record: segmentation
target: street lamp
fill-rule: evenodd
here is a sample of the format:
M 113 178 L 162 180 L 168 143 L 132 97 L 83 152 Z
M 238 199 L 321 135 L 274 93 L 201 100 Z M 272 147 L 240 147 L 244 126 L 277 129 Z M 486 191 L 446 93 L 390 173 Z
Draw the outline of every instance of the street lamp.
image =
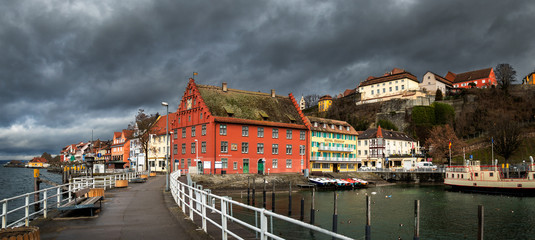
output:
M 162 102 L 161 105 L 166 107 L 166 155 L 165 159 L 166 163 L 166 186 L 165 191 L 169 191 L 169 162 L 168 164 L 169 158 L 169 130 L 168 132 L 169 126 L 169 121 L 168 117 L 169 117 L 168 107 L 168 103 L 166 102 Z

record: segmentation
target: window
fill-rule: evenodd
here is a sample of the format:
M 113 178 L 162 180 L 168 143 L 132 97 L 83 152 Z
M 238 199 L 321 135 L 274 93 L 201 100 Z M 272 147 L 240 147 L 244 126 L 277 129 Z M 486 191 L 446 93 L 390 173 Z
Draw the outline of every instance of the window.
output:
M 361 141 L 359 139 L 358 144 L 358 146 L 361 146 Z
M 278 144 L 272 144 L 272 154 L 278 154 Z
M 178 130 L 176 129 L 174 129 L 174 137 L 173 135 L 174 139 L 177 139 L 178 135 Z
M 384 87 L 383 89 L 383 93 L 387 92 L 386 91 Z
M 195 154 L 196 148 L 196 143 L 194 142 L 192 143 L 191 144 L 191 153 L 194 154 Z
M 248 153 L 248 143 L 246 142 L 242 142 L 242 153 Z
M 368 154 L 367 150 L 364 150 L 364 155 L 368 155 Z
M 262 143 L 258 143 L 257 146 L 257 153 L 259 154 L 263 154 L 264 152 L 264 144 Z
M 397 86 L 395 86 L 395 90 L 398 91 L 399 89 L 399 87 Z
M 483 85 L 485 82 L 485 80 L 482 80 Z
M 202 127 L 201 131 L 201 135 L 204 136 L 206 135 L 206 124 L 203 124 Z
M 358 155 L 361 155 L 361 150 L 358 150 Z
M 389 92 L 392 92 L 392 87 L 389 87 Z
M 314 127 L 318 127 L 318 123 L 316 122 L 314 122 Z
M 371 90 L 371 94 L 373 95 L 374 94 L 374 90 Z
M 184 166 L 185 162 L 184 159 L 181 159 L 181 166 Z
M 186 128 L 182 128 L 182 138 L 186 138 Z
M 200 119 L 203 119 L 203 113 L 201 111 L 200 115 Z
M 312 168 L 319 169 L 321 168 L 321 164 L 319 163 L 313 163 L 313 164 Z
M 249 130 L 248 126 L 242 126 L 242 136 L 248 136 L 249 132 L 248 130 Z
M 220 135 L 227 135 L 227 125 L 225 124 L 220 124 Z
M 302 130 L 300 132 L 300 140 L 305 140 L 306 138 L 306 131 Z
M 173 147 L 173 154 L 176 154 L 174 155 L 178 154 L 178 148 L 177 144 L 174 144 Z
M 224 169 L 228 168 L 228 159 L 226 158 L 221 158 L 222 166 L 223 170 Z
M 233 162 L 233 169 L 236 170 L 237 170 L 238 166 L 238 162 L 234 161 L 236 162 Z
M 305 145 L 300 145 L 300 154 L 301 156 L 305 155 L 305 150 L 306 152 Z
M 206 153 L 206 142 L 204 141 L 202 142 L 201 143 L 201 153 Z
M 288 130 L 290 129 L 286 130 L 286 138 L 288 139 L 292 139 L 292 130 Z
M 278 160 L 277 159 L 273 159 L 272 162 L 272 168 L 276 169 L 278 165 Z
M 278 129 L 276 128 L 275 127 L 272 131 L 272 138 L 277 139 L 278 137 Z
M 186 167 L 192 166 L 191 165 L 191 159 L 189 159 L 188 158 Z
M 226 141 L 221 141 L 221 153 L 227 153 L 228 151 L 228 142 Z
M 286 162 L 286 168 L 292 168 L 292 160 L 291 159 L 287 159 Z
M 191 136 L 194 137 L 195 137 L 196 133 L 196 128 L 197 127 L 193 126 L 191 128 Z
M 262 127 L 258 127 L 257 137 L 262 138 L 264 137 L 264 128 Z
M 292 145 L 288 144 L 286 146 L 286 153 L 287 155 L 291 155 L 292 153 Z
M 403 90 L 404 89 L 404 85 L 401 85 L 401 89 Z
M 182 145 L 182 154 L 186 154 L 186 145 L 184 142 Z

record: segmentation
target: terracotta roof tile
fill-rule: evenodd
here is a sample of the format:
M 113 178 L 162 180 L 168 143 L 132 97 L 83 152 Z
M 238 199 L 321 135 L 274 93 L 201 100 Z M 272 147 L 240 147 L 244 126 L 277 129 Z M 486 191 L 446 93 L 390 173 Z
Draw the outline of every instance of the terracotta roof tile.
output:
M 326 132 L 337 133 L 353 135 L 358 135 L 358 132 L 348 123 L 347 122 L 338 120 L 322 118 L 317 117 L 307 116 L 308 120 L 311 124 L 311 130 L 314 131 Z M 318 122 L 318 127 L 314 127 L 314 122 Z M 326 128 L 322 128 L 324 123 L 328 125 Z M 336 128 L 332 129 L 331 125 L 334 124 Z M 342 130 L 340 130 L 338 126 L 342 126 Z M 348 132 L 347 127 L 349 127 L 349 131 Z
M 414 81 L 418 83 L 417 77 L 412 74 L 408 72 L 401 72 L 403 73 L 394 74 L 386 76 L 379 77 L 371 79 L 369 79 L 360 83 L 359 86 L 360 87 L 366 86 L 374 84 L 392 81 L 406 78 L 410 80 Z
M 485 68 L 487 69 L 483 69 L 457 74 L 453 82 L 454 83 L 458 83 L 462 82 L 478 80 L 479 79 L 488 78 L 491 72 L 492 68 Z

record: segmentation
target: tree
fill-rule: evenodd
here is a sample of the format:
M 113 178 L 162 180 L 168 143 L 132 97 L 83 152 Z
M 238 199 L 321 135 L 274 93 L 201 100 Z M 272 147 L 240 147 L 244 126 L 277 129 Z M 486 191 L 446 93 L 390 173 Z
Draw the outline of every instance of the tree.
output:
M 304 96 L 304 99 L 306 104 L 306 108 L 309 108 L 313 106 L 317 105 L 320 98 L 321 97 L 317 94 L 312 94 Z
M 426 141 L 426 147 L 430 150 L 430 154 L 434 160 L 438 160 L 442 162 L 448 162 L 442 160 L 449 159 L 449 144 L 451 141 L 452 145 L 451 150 L 453 155 L 460 153 L 465 145 L 463 141 L 457 138 L 453 129 L 449 124 L 443 125 L 435 126 L 429 131 L 429 135 Z
M 516 81 L 516 72 L 513 67 L 509 64 L 505 63 L 501 63 L 496 66 L 495 73 L 498 84 L 499 87 L 506 92 L 507 92 L 510 85 L 515 81 Z
M 436 92 L 435 99 L 435 101 L 439 101 L 443 100 L 443 95 L 441 90 L 439 88 Z
M 475 88 L 478 86 L 474 83 L 472 82 L 468 84 L 470 87 L 471 88 Z
M 148 169 L 148 156 L 149 146 L 150 134 L 152 134 L 152 127 L 155 122 L 158 118 L 159 114 L 158 113 L 149 115 L 145 114 L 143 109 L 139 109 L 138 113 L 135 118 L 135 124 L 128 127 L 135 131 L 133 136 L 138 138 L 141 148 L 141 149 L 145 155 L 144 171 Z
M 382 127 L 384 129 L 396 131 L 398 131 L 398 129 L 395 124 L 390 121 L 386 119 L 379 119 L 377 123 L 377 125 Z
M 520 136 L 521 130 L 519 123 L 515 121 L 507 114 L 503 114 L 495 121 L 489 132 L 492 139 L 493 139 L 494 151 L 505 159 L 505 163 L 508 163 L 509 159 L 515 151 L 519 148 L 521 140 Z

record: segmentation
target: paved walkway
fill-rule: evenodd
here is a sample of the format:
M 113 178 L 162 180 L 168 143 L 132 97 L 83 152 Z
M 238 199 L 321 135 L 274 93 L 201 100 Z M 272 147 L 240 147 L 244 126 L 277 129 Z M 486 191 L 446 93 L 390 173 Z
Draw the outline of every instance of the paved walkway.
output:
M 106 192 L 106 198 L 103 202 L 103 209 L 96 217 L 62 218 L 55 218 L 49 221 L 36 221 L 35 225 L 40 226 L 41 239 L 157 239 L 212 239 L 208 236 L 190 221 L 185 219 L 181 211 L 174 202 L 170 194 L 163 192 L 165 185 L 165 176 L 155 176 L 145 183 L 130 183 L 128 188 L 111 190 Z M 82 212 L 76 215 L 88 216 Z

